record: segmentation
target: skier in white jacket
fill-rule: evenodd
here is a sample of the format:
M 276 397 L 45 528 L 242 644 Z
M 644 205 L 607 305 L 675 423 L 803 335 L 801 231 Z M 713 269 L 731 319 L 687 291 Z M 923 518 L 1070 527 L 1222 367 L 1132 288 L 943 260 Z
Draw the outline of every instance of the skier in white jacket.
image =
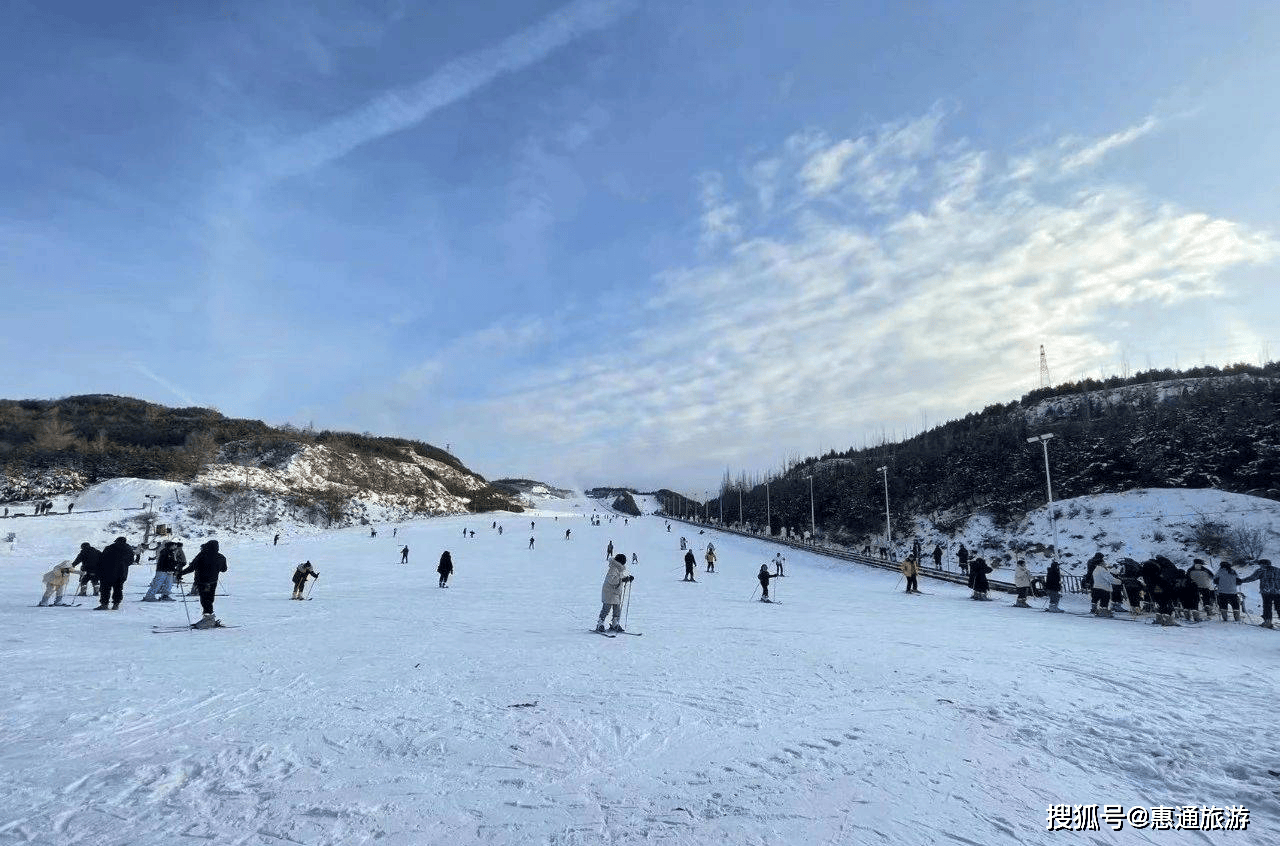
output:
M 1017 600 L 1015 604 L 1018 607 L 1030 607 L 1027 601 L 1027 599 L 1032 582 L 1032 578 L 1024 559 L 1019 559 L 1016 563 L 1014 577 L 1014 583 L 1017 590 Z
M 601 589 L 602 606 L 595 631 L 605 632 L 605 619 L 612 611 L 612 622 L 607 631 L 619 632 L 624 630 L 621 624 L 623 585 L 631 583 L 635 578 L 626 571 L 627 558 L 625 554 L 619 553 L 609 559 L 607 572 Z
M 1091 595 L 1093 606 L 1091 613 L 1105 617 L 1112 617 L 1113 613 L 1109 607 L 1113 589 L 1118 582 L 1114 575 L 1110 572 L 1102 561 L 1098 561 L 1092 573 L 1093 581 L 1093 586 Z
M 71 574 L 77 572 L 69 560 L 65 560 L 41 576 L 45 587 L 43 595 L 38 606 L 47 606 L 50 596 L 56 594 L 53 605 L 63 605 L 63 593 Z

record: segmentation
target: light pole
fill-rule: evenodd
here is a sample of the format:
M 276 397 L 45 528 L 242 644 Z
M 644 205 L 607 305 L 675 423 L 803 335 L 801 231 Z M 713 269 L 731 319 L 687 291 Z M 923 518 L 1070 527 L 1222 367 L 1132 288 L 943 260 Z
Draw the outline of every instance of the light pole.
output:
M 1056 521 L 1053 511 L 1053 500 L 1047 447 L 1048 441 L 1054 437 L 1054 433 L 1047 433 L 1025 439 L 1030 443 L 1038 442 L 1042 445 L 1044 459 L 1048 505 L 1048 510 L 1054 541 L 1054 549 L 1053 560 L 1057 559 L 1059 552 L 1058 535 L 1056 529 Z
M 769 487 L 769 483 L 766 481 L 766 532 L 768 536 L 772 537 L 771 524 L 771 511 Z
M 153 509 L 154 501 L 158 495 L 150 494 L 149 495 L 145 495 L 145 497 L 148 501 L 148 510 L 150 513 Z
M 813 475 L 806 476 L 809 481 L 811 508 L 811 537 L 816 543 L 816 526 L 814 506 Z
M 893 556 L 889 505 L 889 496 L 887 482 L 887 466 L 878 467 L 878 472 L 882 472 L 884 483 L 885 506 L 886 528 L 887 548 L 891 561 Z
M 741 487 L 738 488 L 739 510 L 739 528 L 742 528 L 743 518 L 742 491 Z

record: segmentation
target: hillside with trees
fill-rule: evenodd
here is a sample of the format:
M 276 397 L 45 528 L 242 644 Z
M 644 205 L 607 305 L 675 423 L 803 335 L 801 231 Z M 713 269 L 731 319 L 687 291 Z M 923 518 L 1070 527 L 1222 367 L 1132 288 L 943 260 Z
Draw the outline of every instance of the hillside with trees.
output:
M 764 526 L 767 506 L 774 533 L 784 526 L 808 528 L 810 520 L 810 479 L 812 474 L 814 515 L 820 537 L 849 544 L 883 532 L 885 489 L 880 467 L 886 467 L 891 518 L 904 526 L 911 518 L 927 516 L 940 529 L 957 528 L 975 514 L 986 514 L 998 527 L 1019 520 L 1046 500 L 1043 448 L 1027 438 L 1050 432 L 1049 458 L 1055 499 L 1144 488 L 1210 488 L 1280 500 L 1280 364 L 1261 367 L 1245 365 L 1177 371 L 1149 371 L 1125 378 L 1068 383 L 1033 391 L 1014 402 L 993 405 L 899 442 L 805 458 L 765 478 L 724 478 L 719 497 L 709 503 L 712 517 L 723 511 L 727 522 L 738 521 L 740 500 L 743 522 Z

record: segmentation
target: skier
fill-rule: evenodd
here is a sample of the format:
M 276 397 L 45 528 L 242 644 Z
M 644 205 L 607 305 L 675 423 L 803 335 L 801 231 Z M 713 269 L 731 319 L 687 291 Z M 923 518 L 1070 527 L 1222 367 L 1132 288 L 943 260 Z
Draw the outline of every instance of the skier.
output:
M 1143 586 L 1140 567 L 1133 558 L 1124 558 L 1117 562 L 1124 566 L 1120 573 L 1120 578 L 1124 588 L 1125 596 L 1129 604 L 1130 615 L 1137 616 L 1140 612 L 1142 602 Z M 1209 576 L 1211 586 L 1211 575 L 1206 572 L 1206 576 Z
M 375 528 L 371 527 L 371 532 L 370 537 L 373 538 L 377 536 L 377 533 Z
M 1276 609 L 1280 609 L 1280 569 L 1275 568 L 1269 559 L 1260 559 L 1256 562 L 1258 566 L 1250 576 L 1240 579 L 1240 583 L 1258 580 L 1263 607 L 1263 621 L 1262 626 L 1273 630 L 1273 613 Z
M 94 594 L 98 593 L 97 565 L 101 552 L 87 542 L 83 542 L 80 546 L 80 550 L 77 556 L 72 562 L 72 567 L 81 566 L 78 596 L 87 596 L 86 587 L 91 584 Z
M 126 538 L 121 536 L 103 550 L 97 561 L 97 570 L 100 586 L 100 603 L 94 610 L 103 611 L 108 610 L 109 601 L 111 610 L 118 610 L 123 594 L 123 586 L 127 578 L 129 565 L 134 561 L 134 550 L 129 545 Z
M 757 576 L 762 590 L 761 602 L 771 602 L 769 595 L 769 581 L 774 578 L 778 578 L 777 574 L 771 574 L 769 573 L 767 564 L 762 564 Z
M 566 529 L 565 534 L 565 540 L 569 540 L 570 539 L 571 529 Z
M 500 524 L 497 528 L 498 534 L 501 535 L 503 534 L 503 528 Z
M 784 568 L 785 558 L 780 552 L 775 555 L 774 564 L 775 569 L 774 576 L 777 577 L 785 577 Z
M 1062 585 L 1060 568 L 1057 560 L 1052 560 L 1047 570 L 1045 580 L 1045 587 L 1049 602 L 1045 609 L 1046 612 L 1059 613 L 1063 612 L 1058 606 L 1061 596 L 1061 589 Z
M 218 627 L 222 624 L 214 617 L 214 602 L 219 574 L 227 571 L 226 558 L 219 551 L 219 541 L 210 540 L 202 544 L 200 551 L 181 573 L 194 572 L 195 586 L 198 590 L 203 613 L 202 618 L 192 627 L 202 629 Z
M 1113 588 L 1116 582 L 1115 577 L 1106 566 L 1099 553 L 1092 562 L 1092 579 L 1091 600 L 1092 604 L 1091 613 L 1103 617 L 1112 617 L 1113 614 L 1109 607 Z
M 75 570 L 70 561 L 64 560 L 42 576 L 42 581 L 45 587 L 43 595 L 38 604 L 43 607 L 48 605 L 50 596 L 56 594 L 53 605 L 64 605 L 63 598 L 64 589 L 69 580 L 70 576 Z
M 601 592 L 602 605 L 595 631 L 606 632 L 605 620 L 612 612 L 612 621 L 608 628 L 610 632 L 624 632 L 621 622 L 622 608 L 622 585 L 634 582 L 634 576 L 627 572 L 625 554 L 619 553 L 610 559 Z
M 1181 616 L 1188 621 L 1201 622 L 1199 607 L 1199 588 L 1189 575 L 1189 571 L 1184 572 L 1179 569 L 1179 575 L 1175 583 L 1177 595 L 1181 609 Z
M 716 557 L 713 545 L 709 545 L 704 555 L 706 566 L 706 573 L 715 573 L 715 567 Z
M 442 553 L 437 569 L 439 576 L 439 582 L 438 586 L 441 588 L 447 588 L 448 577 L 452 574 L 454 567 L 450 554 L 447 550 Z
M 175 542 L 171 541 L 165 541 L 157 556 L 156 569 L 151 583 L 142 601 L 150 602 L 157 601 L 157 592 L 159 596 L 159 601 L 173 601 L 171 594 L 173 586 L 173 581 L 176 564 L 174 556 Z
M 697 581 L 694 577 L 694 569 L 697 562 L 692 550 L 688 550 L 684 557 L 685 573 L 683 581 L 690 582 Z
M 534 521 L 531 520 L 531 530 L 532 532 L 535 528 L 535 524 Z
M 1224 560 L 1221 564 L 1215 578 L 1218 597 L 1218 605 L 1222 621 L 1227 622 L 1227 615 L 1226 610 L 1228 606 L 1232 607 L 1234 622 L 1240 622 L 1240 600 L 1238 595 L 1239 575 L 1230 563 Z
M 984 558 L 977 556 L 969 567 L 969 582 L 973 592 L 971 599 L 985 601 L 990 601 L 988 596 L 989 586 L 987 576 L 992 570 L 986 563 Z
M 614 553 L 614 545 L 611 539 L 607 546 L 606 557 L 611 558 Z
M 397 537 L 398 531 L 398 527 L 394 527 L 396 528 L 393 528 L 393 538 Z
M 278 533 L 274 535 L 273 540 L 273 546 L 277 546 L 280 536 Z
M 638 554 L 633 552 L 631 558 L 631 565 L 634 566 L 638 564 Z
M 1014 583 L 1017 590 L 1017 599 L 1015 603 L 1015 607 L 1030 607 L 1027 600 L 1031 585 L 1032 579 L 1024 559 L 1018 559 L 1015 564 Z
M 401 564 L 407 564 L 409 557 L 409 548 L 407 545 L 402 548 L 401 553 Z
M 935 548 L 933 551 L 932 556 L 935 565 L 935 569 L 941 570 L 941 563 L 943 556 L 943 551 L 940 544 L 935 544 Z
M 1188 569 L 1187 574 L 1197 587 L 1203 609 L 1207 619 L 1212 619 L 1215 596 L 1213 575 L 1208 569 L 1204 560 L 1195 557 L 1192 567 Z
M 970 573 L 968 564 L 969 560 L 969 552 L 962 542 L 957 553 L 957 557 L 961 573 L 966 574 Z
M 680 549 L 683 550 L 687 549 L 687 542 L 686 538 L 682 536 L 680 539 Z
M 309 577 L 318 579 L 320 574 L 314 570 L 310 561 L 306 561 L 296 567 L 292 578 L 293 590 L 291 600 L 304 600 L 304 588 Z
M 909 594 L 915 593 L 919 593 L 917 578 L 919 569 L 916 558 L 913 554 L 905 558 L 900 568 L 902 573 L 906 580 L 906 587 L 905 592 Z
M 531 536 L 529 540 L 528 549 L 534 549 L 534 544 L 535 538 Z

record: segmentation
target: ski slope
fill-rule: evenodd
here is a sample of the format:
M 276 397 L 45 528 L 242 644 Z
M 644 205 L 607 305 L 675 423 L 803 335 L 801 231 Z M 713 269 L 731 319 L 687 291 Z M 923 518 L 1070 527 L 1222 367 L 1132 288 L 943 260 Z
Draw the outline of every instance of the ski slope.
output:
M 1014 609 L 1006 598 L 975 604 L 963 588 L 923 581 L 924 596 L 903 595 L 895 575 L 788 550 L 787 577 L 774 582 L 781 604 L 753 602 L 754 573 L 778 548 L 746 537 L 706 535 L 652 517 L 588 525 L 594 502 L 579 498 L 533 514 L 450 517 L 392 525 L 286 537 L 224 540 L 229 567 L 216 613 L 239 629 L 152 635 L 151 626 L 185 621 L 182 604 L 140 604 L 152 567 L 134 568 L 121 612 L 36 608 L 42 571 L 75 553 L 78 540 L 110 541 L 84 514 L 20 520 L 22 540 L 0 564 L 0 844 L 334 844 L 1037 844 L 1060 843 L 1259 844 L 1280 842 L 1275 679 L 1280 643 L 1275 632 L 1222 623 L 1171 628 Z M 1047 809 L 1054 804 L 1246 806 L 1249 831 L 1048 832 Z M 627 627 L 644 636 L 608 639 L 593 634 L 607 542 L 639 559 Z M 291 570 L 304 559 L 321 571 L 310 602 L 289 601 Z M 681 532 L 699 555 L 698 584 L 681 583 Z M 436 588 L 435 562 L 448 548 L 457 568 L 449 590 Z M 704 575 L 701 552 L 715 538 L 719 572 Z

